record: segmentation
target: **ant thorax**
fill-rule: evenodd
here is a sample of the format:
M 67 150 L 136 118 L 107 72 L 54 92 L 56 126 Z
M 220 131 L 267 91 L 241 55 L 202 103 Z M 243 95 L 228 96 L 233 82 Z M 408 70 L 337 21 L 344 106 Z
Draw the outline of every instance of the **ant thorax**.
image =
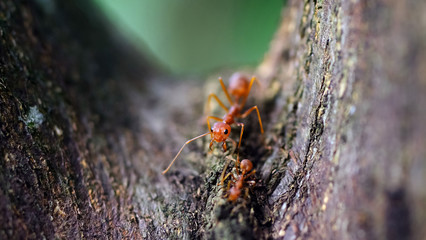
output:
M 228 115 L 239 116 L 239 115 L 241 111 L 241 106 L 238 104 L 234 104 L 234 106 L 233 104 L 229 110 Z
M 241 189 L 243 186 L 244 177 L 243 175 L 239 175 L 237 181 L 235 183 L 235 187 L 239 189 Z
M 240 107 L 238 104 L 234 104 L 229 110 L 229 112 L 225 114 L 223 118 L 223 122 L 227 123 L 229 125 L 233 124 L 235 121 L 235 117 L 239 117 L 241 108 Z

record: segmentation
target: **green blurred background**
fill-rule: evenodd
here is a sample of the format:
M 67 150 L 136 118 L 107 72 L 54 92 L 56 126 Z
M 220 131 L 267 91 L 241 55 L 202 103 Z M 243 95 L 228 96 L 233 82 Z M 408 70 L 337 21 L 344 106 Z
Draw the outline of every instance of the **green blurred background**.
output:
M 95 0 L 108 18 L 121 32 L 127 38 L 163 69 L 174 74 L 201 74 L 222 68 L 232 68 L 240 66 L 254 66 L 262 60 L 264 53 L 268 50 L 270 41 L 279 23 L 281 9 L 284 2 L 283 0 L 155 0 Z

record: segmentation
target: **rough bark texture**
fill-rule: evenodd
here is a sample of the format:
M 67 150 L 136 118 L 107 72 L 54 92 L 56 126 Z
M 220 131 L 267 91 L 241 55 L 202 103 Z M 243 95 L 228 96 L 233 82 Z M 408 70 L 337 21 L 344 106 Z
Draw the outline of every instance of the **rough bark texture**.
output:
M 425 85 L 424 71 L 425 67 L 425 18 L 421 12 L 426 6 L 415 1 L 314 1 L 292 2 L 273 46 L 283 51 L 272 50 L 270 60 L 275 67 L 273 74 L 287 85 L 293 86 L 293 94 L 287 101 L 280 119 L 284 119 L 285 149 L 292 149 L 300 155 L 299 162 L 285 161 L 280 167 L 285 169 L 270 197 L 271 211 L 276 214 L 272 221 L 271 236 L 290 239 L 296 236 L 319 238 L 355 239 L 422 239 L 425 235 L 426 204 L 424 183 L 426 166 L 424 145 L 426 112 Z
M 63 1 L 22 1 L 2 0 L 0 6 L 0 239 L 49 238 L 72 238 L 221 239 L 423 239 L 426 234 L 426 164 L 425 160 L 426 112 L 426 32 L 425 3 L 410 1 L 289 1 L 270 51 L 255 73 L 262 82 L 262 87 L 256 87 L 256 103 L 260 108 L 266 132 L 261 136 L 255 117 L 243 120 L 246 126 L 240 155 L 252 160 L 257 170 L 255 187 L 248 188 L 248 195 L 234 203 L 225 200 L 226 188 L 217 185 L 227 160 L 235 156 L 216 147 L 209 153 L 207 139 L 191 143 L 167 175 L 160 174 L 186 139 L 204 133 L 203 106 L 208 93 L 221 91 L 218 82 L 213 78 L 203 85 L 189 82 L 179 83 L 168 81 L 148 72 L 149 66 L 113 40 L 96 16 L 90 4 L 67 3 Z M 290 156 L 290 151 L 295 152 L 296 158 Z

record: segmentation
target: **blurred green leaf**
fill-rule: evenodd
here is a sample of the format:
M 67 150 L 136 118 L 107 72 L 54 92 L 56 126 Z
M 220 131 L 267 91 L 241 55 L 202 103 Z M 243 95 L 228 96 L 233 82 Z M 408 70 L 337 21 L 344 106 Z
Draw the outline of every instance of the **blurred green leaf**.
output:
M 270 0 L 266 1 L 256 0 L 218 0 L 214 1 L 202 0 L 125 0 L 121 1 L 113 0 L 95 0 L 105 12 L 108 17 L 126 37 L 144 51 L 149 53 L 164 67 L 177 74 L 201 73 L 222 67 L 234 67 L 240 65 L 253 65 L 261 61 L 263 55 L 268 49 L 270 42 L 279 22 L 283 0 Z

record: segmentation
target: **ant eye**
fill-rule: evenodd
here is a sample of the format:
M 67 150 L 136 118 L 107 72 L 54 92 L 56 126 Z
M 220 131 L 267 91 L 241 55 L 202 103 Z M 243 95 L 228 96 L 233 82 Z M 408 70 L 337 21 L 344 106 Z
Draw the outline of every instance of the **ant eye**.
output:
M 210 132 L 213 132 L 213 128 L 209 129 L 212 131 Z
M 225 129 L 224 134 L 228 134 L 228 129 Z

